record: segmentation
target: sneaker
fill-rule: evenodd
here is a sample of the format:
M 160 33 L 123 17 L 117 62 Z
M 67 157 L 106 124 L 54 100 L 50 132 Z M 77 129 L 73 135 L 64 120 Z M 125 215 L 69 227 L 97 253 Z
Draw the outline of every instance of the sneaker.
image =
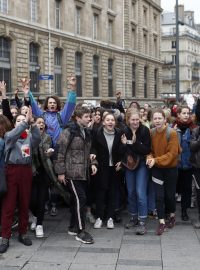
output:
M 174 227 L 175 225 L 175 216 L 171 217 L 169 217 L 169 218 L 166 222 L 166 224 L 167 228 L 171 228 L 170 229 Z
M 134 217 L 133 219 L 133 216 L 125 226 L 126 229 L 129 229 L 133 227 L 137 227 L 139 223 L 138 219 Z
M 0 246 L 0 253 L 5 253 L 9 247 L 9 239 L 5 238 L 2 238 Z
M 138 235 L 142 235 L 146 234 L 147 231 L 146 230 L 145 223 L 143 222 L 139 222 L 139 224 L 136 230 L 136 234 Z
M 18 241 L 25 245 L 26 246 L 31 246 L 32 244 L 32 243 L 31 239 L 26 236 L 27 235 L 21 235 L 21 233 L 18 237 Z
M 165 232 L 167 227 L 166 228 L 166 224 L 160 223 L 157 229 L 156 233 L 157 235 L 161 235 Z
M 54 206 L 52 206 L 50 214 L 52 216 L 57 216 L 57 214 L 58 212 L 56 207 Z
M 195 229 L 200 229 L 200 216 L 199 218 L 195 223 L 194 221 L 193 225 Z
M 157 212 L 158 211 L 154 210 L 149 212 L 148 213 L 148 217 L 151 219 L 158 219 Z
M 81 242 L 85 244 L 93 244 L 94 242 L 94 241 L 91 235 L 88 233 L 84 231 L 80 232 L 78 235 L 77 233 L 76 240 Z
M 101 219 L 99 218 L 97 218 L 95 222 L 94 227 L 96 229 L 100 229 L 101 228 L 103 223 Z
M 36 229 L 37 221 L 37 217 L 33 216 L 32 215 L 32 220 L 31 218 L 32 222 L 30 226 L 30 230 L 33 231 Z
M 69 227 L 68 232 L 69 235 L 75 236 L 79 233 L 78 232 L 77 228 Z
M 180 203 L 181 201 L 181 195 L 179 194 L 176 199 L 176 202 Z
M 113 220 L 112 218 L 109 218 L 107 222 L 107 229 L 114 229 L 114 225 Z
M 86 220 L 92 224 L 94 224 L 96 220 L 95 219 L 91 212 L 87 212 L 86 215 Z
M 44 237 L 43 226 L 41 225 L 37 225 L 35 231 L 37 239 L 38 238 L 43 238 Z

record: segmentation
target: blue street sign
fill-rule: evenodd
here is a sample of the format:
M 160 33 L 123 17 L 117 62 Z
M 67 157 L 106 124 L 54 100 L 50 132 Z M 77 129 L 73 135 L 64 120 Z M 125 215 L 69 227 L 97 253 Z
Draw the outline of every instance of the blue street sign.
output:
M 44 75 L 39 75 L 39 80 L 53 80 L 53 75 L 49 75 L 43 74 Z

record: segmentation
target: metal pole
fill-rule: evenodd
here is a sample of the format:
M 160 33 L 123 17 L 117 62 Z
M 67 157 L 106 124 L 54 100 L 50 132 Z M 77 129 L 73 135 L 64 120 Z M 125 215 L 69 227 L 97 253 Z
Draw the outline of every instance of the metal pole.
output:
M 180 94 L 179 85 L 180 84 L 179 79 L 179 19 L 178 4 L 178 0 L 176 0 L 176 100 L 179 101 Z

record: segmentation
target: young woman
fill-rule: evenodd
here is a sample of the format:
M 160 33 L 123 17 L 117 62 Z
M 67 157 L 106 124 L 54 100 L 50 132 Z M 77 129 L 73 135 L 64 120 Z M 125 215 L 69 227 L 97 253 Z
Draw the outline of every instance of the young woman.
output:
M 120 163 L 124 147 L 121 141 L 122 132 L 115 128 L 116 122 L 114 115 L 111 113 L 106 113 L 103 117 L 103 126 L 98 129 L 94 131 L 93 135 L 92 146 L 91 154 L 95 155 L 98 162 L 98 173 L 96 181 L 96 191 L 97 189 L 96 198 L 96 214 L 97 218 L 93 228 L 97 229 L 101 228 L 103 223 L 104 218 L 106 215 L 107 227 L 109 229 L 114 229 L 114 223 L 113 221 L 116 203 L 116 179 L 118 171 L 120 167 Z M 105 209 L 107 210 L 105 214 Z
M 36 237 L 41 239 L 44 235 L 43 226 L 43 222 L 45 210 L 45 205 L 48 189 L 48 185 L 49 181 L 47 173 L 49 172 L 48 167 L 47 160 L 54 151 L 51 147 L 52 143 L 50 136 L 46 134 L 45 129 L 45 123 L 42 117 L 37 118 L 35 123 L 40 131 L 41 141 L 38 148 L 33 149 L 33 176 L 32 187 L 31 198 L 30 209 L 33 215 L 33 221 L 31 225 L 31 230 L 35 230 Z
M 18 115 L 15 120 L 14 124 L 15 128 L 5 134 L 5 159 L 9 161 L 6 166 L 7 192 L 3 199 L 2 208 L 2 240 L 0 246 L 0 253 L 6 252 L 9 246 L 9 239 L 11 235 L 11 229 L 14 213 L 16 205 L 18 199 L 19 220 L 18 233 L 19 231 L 18 241 L 27 246 L 32 245 L 32 241 L 26 236 L 28 221 L 28 213 L 31 190 L 32 180 L 32 170 L 31 166 L 32 162 L 32 149 L 39 146 L 40 140 L 40 136 L 39 129 L 35 126 L 31 124 L 32 118 L 32 112 L 30 108 L 27 115 Z M 31 126 L 30 130 L 29 130 L 30 124 Z
M 145 162 L 146 156 L 150 153 L 151 149 L 150 132 L 148 128 L 141 124 L 140 119 L 139 112 L 134 109 L 129 109 L 126 113 L 126 119 L 127 129 L 122 139 L 122 143 L 126 145 L 126 155 L 129 154 L 134 158 L 139 160 L 138 166 L 133 170 L 125 168 L 125 173 L 126 183 L 128 194 L 128 209 L 131 216 L 130 220 L 128 224 L 126 224 L 126 228 L 129 228 L 138 225 L 138 219 L 139 221 L 139 226 L 137 227 L 136 234 L 141 235 L 145 234 L 146 230 L 145 221 L 147 217 L 147 189 L 149 176 L 148 169 Z
M 152 180 L 154 184 L 156 196 L 156 205 L 159 222 L 159 224 L 156 234 L 161 235 L 166 229 L 165 218 L 165 214 L 168 220 L 167 225 L 170 228 L 174 227 L 175 223 L 175 214 L 176 206 L 175 197 L 177 176 L 177 172 L 178 156 L 180 152 L 180 147 L 177 134 L 175 130 L 166 126 L 166 119 L 163 110 L 158 109 L 153 112 L 153 124 L 155 127 L 151 132 L 152 148 L 152 152 L 147 158 L 146 164 L 152 169 Z
M 191 133 L 193 129 L 195 126 L 192 121 L 190 117 L 190 108 L 187 106 L 177 107 L 177 118 L 173 125 L 177 132 L 178 133 L 179 141 L 182 151 L 179 157 L 178 168 L 178 180 L 177 185 L 178 183 L 180 187 L 181 201 L 181 207 L 182 211 L 181 213 L 181 217 L 183 221 L 188 221 L 189 217 L 187 211 L 191 204 L 192 186 L 192 176 L 193 172 L 191 163 L 190 162 L 190 156 L 191 154 L 190 149 L 190 145 Z

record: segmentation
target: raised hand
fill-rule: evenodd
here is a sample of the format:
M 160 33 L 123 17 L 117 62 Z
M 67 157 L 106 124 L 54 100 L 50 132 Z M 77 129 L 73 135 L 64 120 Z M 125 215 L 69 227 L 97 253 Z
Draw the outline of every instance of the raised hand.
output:
M 5 99 L 6 97 L 6 85 L 5 81 L 0 81 L 0 91 L 2 94 L 2 98 Z
M 28 79 L 28 77 L 27 77 L 20 79 L 20 80 L 22 84 L 22 91 L 23 91 L 25 96 L 28 96 L 30 87 L 30 81 L 32 80 Z
M 29 108 L 29 109 L 26 115 L 26 120 L 25 121 L 29 123 L 33 123 L 34 121 L 33 114 L 32 113 L 32 109 L 30 105 Z
M 70 77 L 67 78 L 67 80 L 69 84 L 71 90 L 76 90 L 76 78 L 71 72 Z

